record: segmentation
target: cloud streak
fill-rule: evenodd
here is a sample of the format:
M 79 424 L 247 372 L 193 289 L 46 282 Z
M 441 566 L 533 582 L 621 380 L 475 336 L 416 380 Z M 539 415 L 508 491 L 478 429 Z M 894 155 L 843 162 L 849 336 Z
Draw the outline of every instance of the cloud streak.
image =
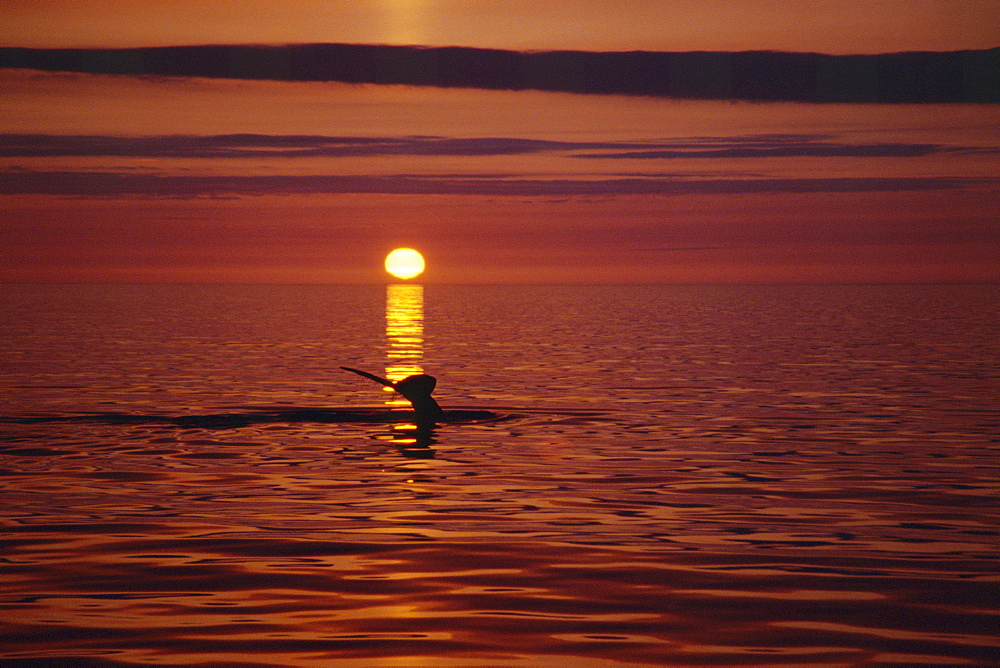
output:
M 458 47 L 414 47 L 341 44 L 308 44 L 277 46 L 216 45 L 118 49 L 56 49 L 0 48 L 0 67 L 107 74 L 299 81 L 320 81 L 512 90 L 527 90 L 728 100 L 877 103 L 1000 103 L 1000 48 L 949 52 L 913 52 L 871 55 L 832 56 L 823 54 L 753 51 L 739 52 L 599 52 L 571 51 L 526 52 Z
M 432 137 L 344 137 L 331 136 L 239 134 L 200 136 L 175 135 L 134 137 L 124 136 L 0 134 L 0 157 L 130 157 L 153 158 L 281 158 L 399 156 L 495 156 L 561 152 L 579 158 L 652 159 L 707 158 L 830 157 L 920 157 L 943 152 L 996 150 L 979 147 L 952 147 L 922 143 L 846 143 L 833 141 L 831 135 L 757 135 L 741 137 L 709 137 L 680 140 L 644 142 L 572 142 L 500 137 L 462 138 Z
M 886 192 L 974 188 L 997 183 L 996 179 L 944 176 L 885 176 L 778 178 L 757 173 L 761 158 L 920 158 L 937 154 L 978 153 L 997 149 L 918 143 L 844 143 L 831 134 L 768 134 L 731 137 L 697 137 L 656 141 L 555 141 L 521 138 L 487 137 L 458 138 L 419 136 L 390 137 L 250 134 L 141 136 L 0 134 L 0 157 L 24 159 L 24 163 L 0 173 L 0 194 L 40 194 L 75 197 L 199 198 L 253 196 L 267 194 L 411 194 L 566 197 L 570 196 Z M 130 167 L 75 169 L 41 168 L 32 159 L 76 158 L 177 159 L 174 167 L 189 159 L 243 159 L 248 167 L 261 160 L 296 160 L 310 158 L 357 158 L 371 156 L 420 156 L 469 157 L 523 155 L 529 154 L 588 160 L 601 159 L 621 160 L 736 159 L 755 160 L 754 169 L 723 173 L 617 171 L 577 176 L 529 176 L 512 172 L 345 174 L 323 164 L 319 173 L 259 175 L 228 166 L 225 174 L 199 174 L 173 170 L 168 162 L 153 170 L 140 162 Z
M 103 156 L 157 158 L 258 158 L 361 157 L 385 155 L 458 156 L 517 155 L 561 150 L 640 149 L 649 145 L 633 142 L 565 142 L 511 138 L 379 137 L 343 137 L 333 136 L 238 134 L 206 136 L 161 136 L 143 137 L 74 135 L 0 135 L 0 157 Z
M 218 176 L 115 172 L 34 171 L 19 169 L 0 174 L 0 193 L 11 195 L 37 194 L 84 197 L 148 197 L 189 198 L 263 195 L 268 194 L 411 194 L 517 196 L 680 195 L 700 194 L 717 195 L 761 193 L 828 193 L 922 191 L 967 188 L 998 183 L 996 179 L 941 177 L 876 177 L 704 179 L 663 176 L 593 179 L 541 179 L 437 176 L 400 174 L 383 176 L 355 175 L 234 175 Z

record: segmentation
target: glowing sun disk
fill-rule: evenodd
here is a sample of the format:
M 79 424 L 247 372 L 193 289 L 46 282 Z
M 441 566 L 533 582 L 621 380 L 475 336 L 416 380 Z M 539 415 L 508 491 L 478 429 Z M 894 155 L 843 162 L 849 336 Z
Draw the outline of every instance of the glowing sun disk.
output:
M 398 278 L 405 279 L 413 278 L 421 274 L 425 268 L 425 262 L 423 257 L 418 251 L 408 248 L 398 248 L 389 253 L 385 259 L 385 268 L 388 273 Z

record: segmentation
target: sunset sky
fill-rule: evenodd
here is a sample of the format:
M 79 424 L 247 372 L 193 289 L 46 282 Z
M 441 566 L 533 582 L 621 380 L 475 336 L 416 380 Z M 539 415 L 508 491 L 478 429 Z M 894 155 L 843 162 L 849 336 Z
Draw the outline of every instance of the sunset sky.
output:
M 418 247 L 428 260 L 425 283 L 620 282 L 881 282 L 1000 281 L 1000 105 L 993 103 L 818 103 L 740 99 L 738 75 L 715 66 L 730 59 L 704 59 L 698 72 L 678 67 L 671 78 L 716 99 L 677 99 L 668 95 L 582 94 L 544 90 L 414 85 L 297 81 L 286 50 L 274 49 L 268 79 L 221 76 L 160 76 L 146 53 L 114 52 L 115 63 L 137 63 L 124 74 L 92 73 L 117 70 L 0 68 L 0 281 L 367 283 L 385 281 L 381 258 L 395 246 Z M 1000 46 L 1000 4 L 992 1 L 605 1 L 355 0 L 350 2 L 10 0 L 1 3 L 0 47 L 113 49 L 186 45 L 330 43 L 474 47 L 519 51 L 788 51 L 837 55 L 989 49 Z M 982 97 L 982 63 L 996 63 L 995 52 L 965 55 L 955 89 Z M 836 98 L 842 79 L 817 78 L 820 99 Z M 442 72 L 472 52 L 442 52 Z M 889 85 L 873 74 L 866 91 Z

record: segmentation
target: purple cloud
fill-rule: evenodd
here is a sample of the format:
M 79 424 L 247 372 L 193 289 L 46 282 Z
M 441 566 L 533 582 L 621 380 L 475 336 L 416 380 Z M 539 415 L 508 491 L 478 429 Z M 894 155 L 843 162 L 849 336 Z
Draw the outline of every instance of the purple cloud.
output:
M 755 158 L 778 157 L 918 157 L 946 151 L 977 151 L 977 148 L 951 148 L 933 144 L 884 143 L 864 144 L 833 142 L 831 135 L 754 135 L 742 137 L 708 138 L 647 142 L 571 142 L 499 137 L 458 138 L 438 137 L 364 137 L 240 134 L 199 136 L 179 135 L 133 137 L 129 136 L 0 134 L 0 157 L 60 157 L 231 158 L 361 157 L 379 155 L 456 156 L 512 155 L 559 152 L 581 158 L 651 159 L 656 158 Z
M 347 193 L 410 194 L 454 194 L 508 196 L 561 196 L 655 194 L 659 195 L 905 191 L 919 191 L 963 188 L 996 183 L 1000 180 L 947 177 L 876 177 L 695 179 L 670 176 L 634 177 L 599 179 L 550 179 L 399 175 L 378 176 L 356 175 L 301 175 L 245 176 L 166 175 L 153 173 L 42 171 L 13 170 L 0 174 L 0 194 L 39 194 L 85 197 L 175 197 L 249 196 L 268 194 L 324 194 Z

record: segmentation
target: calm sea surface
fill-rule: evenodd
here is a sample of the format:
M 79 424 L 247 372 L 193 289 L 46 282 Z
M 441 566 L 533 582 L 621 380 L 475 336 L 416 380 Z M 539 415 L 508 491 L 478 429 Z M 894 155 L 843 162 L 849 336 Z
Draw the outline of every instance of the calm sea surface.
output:
M 1000 665 L 1000 286 L 615 287 L 5 286 L 0 287 L 0 663 L 15 666 L 166 665 L 313 666 L 719 666 Z M 434 375 L 446 420 L 431 434 L 415 431 L 394 395 L 338 366 L 342 364 L 397 379 L 421 371 Z

